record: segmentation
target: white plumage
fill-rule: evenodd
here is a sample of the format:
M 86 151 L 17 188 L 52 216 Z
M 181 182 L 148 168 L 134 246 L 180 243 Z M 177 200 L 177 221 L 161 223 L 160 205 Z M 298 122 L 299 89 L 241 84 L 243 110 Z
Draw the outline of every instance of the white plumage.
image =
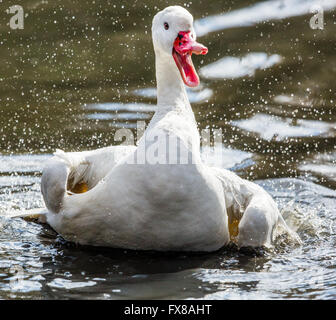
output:
M 57 151 L 44 170 L 42 178 L 42 192 L 47 207 L 46 220 L 52 227 L 66 239 L 81 244 L 122 248 L 152 250 L 213 251 L 229 243 L 234 237 L 231 230 L 237 222 L 236 239 L 239 246 L 270 246 L 274 230 L 279 223 L 291 234 L 296 237 L 285 224 L 274 201 L 261 187 L 240 178 L 232 172 L 223 169 L 207 167 L 200 159 L 200 139 L 196 123 L 181 76 L 172 56 L 173 43 L 179 31 L 190 31 L 194 38 L 193 21 L 189 12 L 182 7 L 174 6 L 161 11 L 154 17 L 152 30 L 156 61 L 156 74 L 158 91 L 158 109 L 137 147 L 111 147 L 88 152 L 68 153 Z M 179 161 L 184 160 L 189 164 L 130 164 L 134 158 L 139 159 L 157 145 L 164 144 L 169 138 L 179 142 L 177 155 Z M 84 181 L 89 190 L 85 193 L 75 194 L 70 190 Z M 172 156 L 172 150 L 159 149 L 163 160 Z M 169 31 L 162 27 L 166 22 L 170 26 Z M 158 140 L 154 143 L 153 136 L 157 136 Z M 191 157 L 193 162 L 187 162 Z

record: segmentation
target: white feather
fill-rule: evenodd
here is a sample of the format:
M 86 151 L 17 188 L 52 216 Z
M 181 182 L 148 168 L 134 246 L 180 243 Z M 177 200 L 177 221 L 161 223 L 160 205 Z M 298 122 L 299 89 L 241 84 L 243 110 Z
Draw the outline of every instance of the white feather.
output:
M 58 150 L 42 176 L 42 192 L 48 209 L 47 222 L 66 239 L 82 244 L 134 249 L 169 251 L 212 251 L 218 249 L 230 241 L 228 217 L 240 219 L 238 241 L 238 246 L 259 246 L 271 244 L 273 230 L 281 219 L 279 211 L 274 201 L 261 187 L 238 177 L 233 173 L 226 170 L 210 168 L 201 161 L 199 146 L 200 139 L 195 118 L 188 99 L 183 81 L 172 55 L 173 42 L 178 31 L 190 30 L 194 34 L 192 17 L 184 8 L 177 6 L 169 7 L 157 14 L 153 20 L 152 34 L 156 59 L 156 72 L 158 99 L 158 108 L 137 147 L 112 147 L 80 153 L 68 153 Z M 165 143 L 171 136 L 182 143 L 177 154 L 181 155 L 182 146 L 187 152 L 187 157 L 191 156 L 194 162 L 186 165 L 176 164 L 163 165 L 157 164 L 130 164 L 129 160 L 141 158 L 149 152 L 155 143 Z M 74 179 L 74 184 L 83 181 L 88 183 L 90 190 L 81 194 L 67 195 L 65 191 L 69 177 Z M 169 32 L 162 27 L 165 23 L 169 23 Z M 161 154 L 165 159 L 170 155 L 171 151 Z M 158 142 L 153 142 L 149 137 L 158 137 Z
M 58 148 L 54 154 L 54 156 L 62 160 L 66 163 L 69 168 L 69 172 L 68 181 L 72 181 L 72 183 L 71 187 L 73 187 L 77 184 L 81 182 L 86 182 L 90 181 L 91 176 L 90 175 L 90 162 L 86 161 L 84 157 L 79 153 L 66 153 L 63 151 L 59 149 Z

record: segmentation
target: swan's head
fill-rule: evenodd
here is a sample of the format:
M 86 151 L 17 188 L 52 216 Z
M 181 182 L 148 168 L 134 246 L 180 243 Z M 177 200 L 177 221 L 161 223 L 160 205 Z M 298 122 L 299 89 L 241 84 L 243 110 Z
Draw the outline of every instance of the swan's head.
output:
M 209 50 L 204 46 L 196 42 L 196 35 L 193 26 L 193 17 L 187 10 L 179 6 L 170 6 L 156 14 L 153 20 L 152 29 L 152 34 L 155 53 L 174 59 L 174 60 L 184 82 L 187 86 L 194 87 L 198 86 L 199 82 L 199 78 L 192 63 L 191 54 L 206 54 Z

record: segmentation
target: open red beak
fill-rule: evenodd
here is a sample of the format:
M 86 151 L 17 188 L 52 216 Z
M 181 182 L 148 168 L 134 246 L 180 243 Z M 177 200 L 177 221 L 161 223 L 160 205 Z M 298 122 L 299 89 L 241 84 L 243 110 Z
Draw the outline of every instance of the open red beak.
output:
M 196 72 L 192 62 L 191 56 L 193 53 L 198 55 L 200 54 L 204 55 L 207 54 L 208 50 L 205 46 L 196 42 L 191 36 L 191 31 L 180 31 L 178 36 L 174 42 L 173 49 L 173 56 L 180 73 L 185 84 L 190 87 L 195 87 L 199 85 L 199 78 Z

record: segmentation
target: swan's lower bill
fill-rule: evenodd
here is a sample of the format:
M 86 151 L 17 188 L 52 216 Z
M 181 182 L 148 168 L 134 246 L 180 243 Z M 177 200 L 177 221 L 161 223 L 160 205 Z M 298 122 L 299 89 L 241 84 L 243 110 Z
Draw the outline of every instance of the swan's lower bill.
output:
M 195 87 L 199 85 L 199 78 L 195 70 L 191 57 L 193 53 L 198 55 L 200 54 L 204 55 L 207 54 L 208 50 L 207 48 L 193 39 L 190 32 L 180 31 L 178 36 L 174 42 L 173 49 L 173 56 L 182 78 L 185 84 L 190 87 Z

